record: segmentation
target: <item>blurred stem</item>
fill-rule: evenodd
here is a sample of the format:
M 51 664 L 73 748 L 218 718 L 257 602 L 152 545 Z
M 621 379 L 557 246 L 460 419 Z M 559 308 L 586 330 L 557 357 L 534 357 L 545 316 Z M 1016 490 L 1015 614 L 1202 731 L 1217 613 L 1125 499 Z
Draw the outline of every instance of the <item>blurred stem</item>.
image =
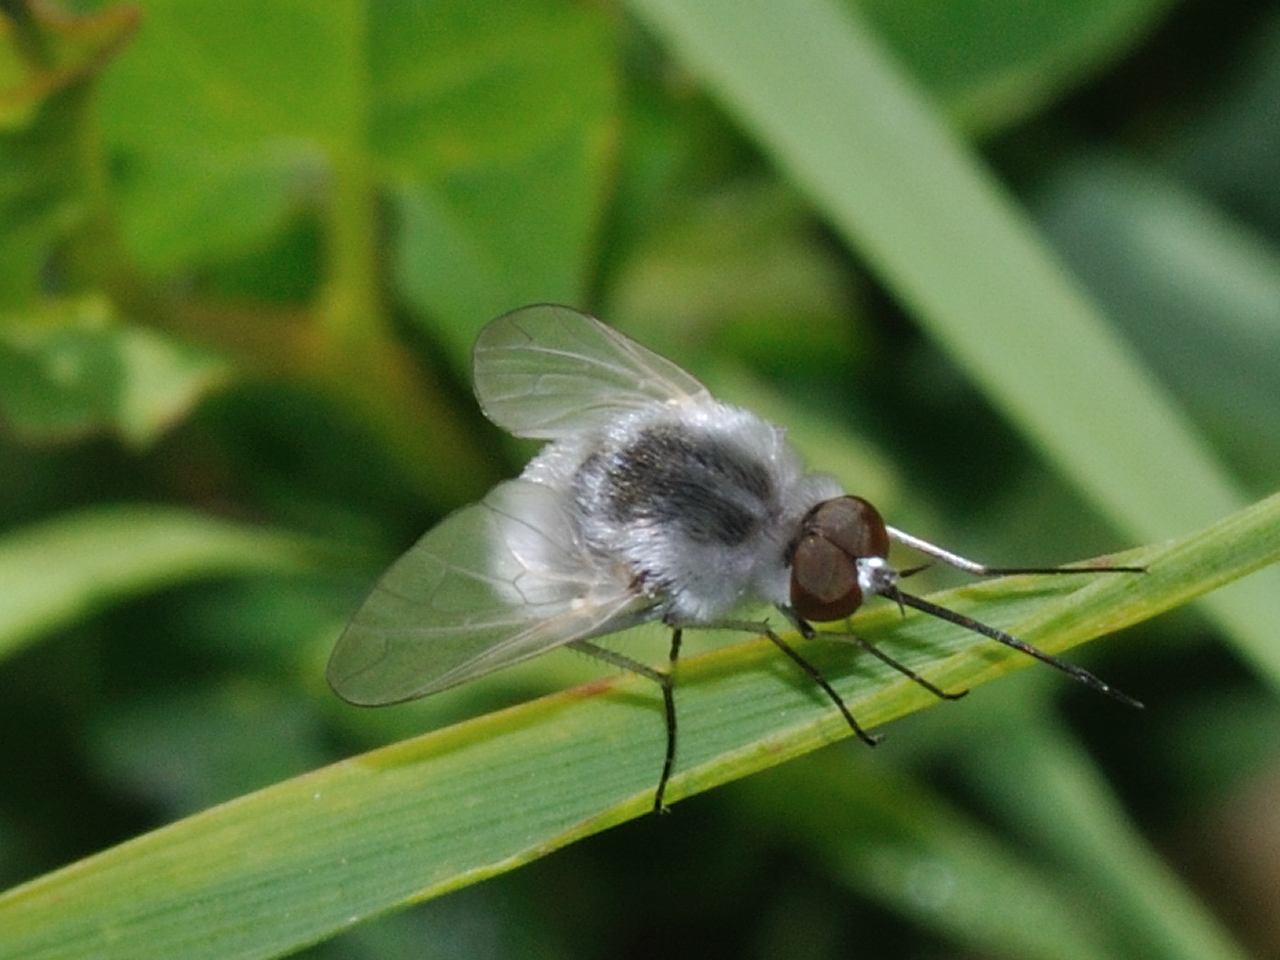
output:
M 415 485 L 434 501 L 449 505 L 471 499 L 487 481 L 495 479 L 494 465 L 475 441 L 474 434 L 459 418 L 451 399 L 392 337 L 382 289 L 376 191 L 367 158 L 355 149 L 334 155 L 328 222 L 328 274 L 318 309 L 320 348 L 316 373 L 357 410 L 360 420 L 378 432 Z
M 389 338 L 380 287 L 375 183 L 371 173 L 372 164 L 367 154 L 369 106 L 366 56 L 368 25 L 366 12 L 361 4 L 350 0 L 333 5 L 333 16 L 343 27 L 342 63 L 335 65 L 345 81 L 331 111 L 338 131 L 327 152 L 330 183 L 327 200 L 325 228 L 328 258 L 319 315 L 328 350 L 339 371 L 352 364 L 358 369 L 365 368 L 380 351 L 379 346 Z
M 127 261 L 122 248 L 111 196 L 110 179 L 101 127 L 99 122 L 96 84 L 90 80 L 74 84 L 57 96 L 66 118 L 66 134 L 71 153 L 69 158 L 74 165 L 82 213 L 78 229 L 69 238 L 63 260 L 67 288 L 73 293 L 98 290 L 112 285 L 116 278 L 127 274 L 120 266 Z M 131 290 L 138 285 L 132 278 L 128 282 Z
M 375 188 L 369 175 L 367 158 L 352 151 L 331 156 L 331 184 L 326 222 L 328 250 L 327 275 L 318 316 L 332 354 L 344 365 L 355 359 L 365 359 L 378 352 L 377 344 L 388 337 L 379 282 Z
M 352 417 L 386 446 L 414 486 L 430 504 L 445 508 L 476 497 L 477 492 L 500 477 L 497 458 L 489 455 L 449 394 L 425 374 L 413 355 L 392 338 L 369 344 L 364 355 L 344 357 L 326 336 L 322 325 L 309 311 L 272 309 L 258 304 L 242 306 L 186 300 L 164 304 L 162 316 L 167 327 L 183 337 L 234 354 L 239 363 L 263 379 L 300 381 L 336 398 L 354 411 Z
M 371 344 L 358 360 L 349 357 L 329 380 L 329 386 L 355 408 L 362 422 L 379 433 L 416 487 L 436 505 L 451 506 L 474 499 L 499 477 L 495 459 L 489 457 L 472 426 L 460 416 L 457 408 L 439 384 L 427 378 L 413 357 L 394 343 L 386 340 Z
M 1115 932 L 1128 943 L 1130 955 L 1173 960 L 1245 960 L 1245 954 L 1131 825 L 1126 812 L 1079 744 L 1060 726 L 1039 715 L 1018 712 L 1013 722 L 1002 724 L 999 748 L 962 753 L 963 768 L 974 786 L 1015 823 L 1079 876 L 1092 901 L 1109 905 L 1105 916 L 1124 918 L 1125 927 Z
M 349 3 L 340 8 L 347 25 L 345 100 L 333 106 L 345 119 L 344 135 L 329 149 L 330 186 L 325 227 L 328 257 L 317 317 L 320 338 L 316 373 L 352 407 L 361 421 L 381 435 L 413 484 L 434 502 L 450 505 L 475 497 L 476 491 L 495 478 L 494 466 L 458 415 L 451 399 L 394 339 L 388 317 L 382 269 L 377 186 L 365 147 L 368 141 L 366 10 L 362 3 Z

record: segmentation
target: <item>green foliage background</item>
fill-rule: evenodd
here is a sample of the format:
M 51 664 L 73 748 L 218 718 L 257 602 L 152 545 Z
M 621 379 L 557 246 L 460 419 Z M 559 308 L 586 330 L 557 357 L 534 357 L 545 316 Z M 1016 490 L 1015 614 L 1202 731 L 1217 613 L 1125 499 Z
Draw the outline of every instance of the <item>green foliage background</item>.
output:
M 324 688 L 322 666 L 338 630 L 380 569 L 434 520 L 516 470 L 530 451 L 486 425 L 468 395 L 468 347 L 482 323 L 517 304 L 551 300 L 585 306 L 690 368 L 719 394 L 784 422 L 809 459 L 879 505 L 894 524 L 994 562 L 1042 564 L 1192 534 L 1272 492 L 1280 463 L 1280 117 L 1280 8 L 1152 0 L 922 0 L 409 2 L 52 4 L 11 0 L 0 5 L 0 709 L 6 769 L 0 791 L 1 956 L 31 956 L 4 932 L 21 929 L 50 956 L 143 955 L 188 933 L 212 956 L 749 956 L 1243 957 L 1280 955 L 1280 641 L 1280 579 L 1269 569 L 1104 643 L 1089 665 L 1149 704 L 1136 716 L 1036 669 L 896 723 L 875 755 L 844 743 L 693 799 L 692 794 L 832 740 L 839 724 L 752 647 L 728 646 L 689 668 L 687 768 L 672 817 L 644 817 L 544 858 L 540 853 L 638 815 L 662 734 L 653 691 L 614 680 L 502 714 L 487 711 L 601 676 L 565 652 L 424 702 L 369 713 L 344 706 Z M 1068 645 L 1142 618 L 1276 559 L 1275 503 L 1156 557 L 1179 574 L 1067 597 L 1036 583 L 959 594 L 954 601 Z M 888 647 L 965 685 L 1003 671 L 976 640 L 904 625 L 882 608 L 864 622 Z M 856 670 L 845 681 L 877 722 L 929 705 Z M 413 881 L 413 823 L 457 825 L 431 880 Z M 481 720 L 303 777 L 330 762 L 470 717 Z M 414 894 L 450 894 L 332 935 Z M 631 654 L 661 659 L 660 630 L 624 639 Z M 259 858 L 263 887 L 215 885 Z M 404 847 L 357 863 L 379 831 Z M 210 883 L 175 906 L 165 890 Z M 101 858 L 89 855 L 181 820 Z M 440 753 L 456 767 L 412 764 Z

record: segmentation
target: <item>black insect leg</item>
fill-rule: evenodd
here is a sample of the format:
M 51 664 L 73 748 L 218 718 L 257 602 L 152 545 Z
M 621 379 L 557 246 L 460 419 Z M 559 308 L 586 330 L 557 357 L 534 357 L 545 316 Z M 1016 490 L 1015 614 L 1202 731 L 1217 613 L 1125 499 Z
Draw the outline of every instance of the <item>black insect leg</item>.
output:
M 655 795 L 654 812 L 666 812 L 662 802 L 666 786 L 673 770 L 676 751 L 677 717 L 674 700 L 674 672 L 682 641 L 683 632 L 682 628 L 674 627 L 672 631 L 672 638 L 669 653 L 669 667 L 666 675 L 667 681 L 663 688 L 664 703 L 667 735 L 666 753 L 658 786 Z
M 904 593 L 895 588 L 895 596 L 900 601 L 927 614 L 954 624 L 970 631 L 987 637 L 1030 656 L 1067 674 L 1077 681 L 1126 705 L 1138 709 L 1143 709 L 1143 704 L 1080 667 L 1067 662 L 999 629 L 916 596 Z
M 939 699 L 948 700 L 959 700 L 968 694 L 968 689 L 955 692 L 946 692 L 908 667 L 882 651 L 872 643 L 857 635 L 851 634 L 838 634 L 842 636 L 849 636 L 866 651 L 901 674 L 928 691 Z
M 885 653 L 869 641 L 853 633 L 835 633 L 834 636 L 848 637 L 873 656 L 925 689 L 941 700 L 958 700 L 967 695 L 968 690 L 952 693 L 943 690 L 908 667 Z M 780 611 L 806 639 L 813 639 L 819 635 L 813 626 L 786 607 L 779 607 Z
M 879 742 L 879 738 L 873 736 L 862 728 L 839 695 L 817 668 L 786 642 L 765 623 L 753 621 L 733 621 L 719 621 L 705 626 L 711 629 L 735 629 L 766 637 L 802 670 L 814 682 L 823 690 L 839 710 L 856 736 L 866 744 L 873 746 Z M 814 631 L 806 624 L 810 636 Z M 802 635 L 806 632 L 801 628 Z
M 669 658 L 670 669 L 665 674 L 631 658 L 585 640 L 573 641 L 569 646 L 621 669 L 643 676 L 657 683 L 662 691 L 663 696 L 667 736 L 665 757 L 659 782 L 654 797 L 653 810 L 658 813 L 667 812 L 663 802 L 666 786 L 673 771 L 677 738 L 677 717 L 674 699 L 674 669 L 682 642 L 682 629 L 677 627 L 673 629 Z

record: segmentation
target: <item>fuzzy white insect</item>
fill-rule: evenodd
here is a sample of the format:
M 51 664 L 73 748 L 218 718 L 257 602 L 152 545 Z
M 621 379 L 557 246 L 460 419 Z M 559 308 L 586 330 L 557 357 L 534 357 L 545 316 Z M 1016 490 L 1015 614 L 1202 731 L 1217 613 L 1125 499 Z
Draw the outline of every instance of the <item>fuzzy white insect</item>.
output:
M 482 329 L 474 349 L 475 392 L 486 417 L 516 436 L 549 441 L 517 479 L 498 484 L 481 502 L 462 508 L 424 535 L 381 579 L 338 641 L 329 664 L 328 679 L 339 696 L 361 706 L 394 703 L 434 693 L 567 644 L 650 679 L 663 688 L 668 747 L 653 806 L 659 810 L 675 756 L 676 717 L 670 671 L 658 671 L 590 641 L 649 620 L 672 627 L 671 663 L 675 662 L 686 626 L 733 626 L 767 636 L 829 695 L 859 737 L 873 743 L 817 670 L 765 624 L 727 619 L 748 600 L 770 603 L 807 636 L 814 634 L 808 621 L 844 619 L 872 593 L 921 609 L 1026 652 L 1127 703 L 1136 703 L 1092 675 L 1004 633 L 899 590 L 900 575 L 886 560 L 890 538 L 977 576 L 1016 572 L 1111 572 L 1136 568 L 989 568 L 886 525 L 870 503 L 845 494 L 833 477 L 807 472 L 782 430 L 747 411 L 718 401 L 692 375 L 591 317 L 564 306 L 534 305 L 503 315 Z M 953 698 L 875 648 L 868 651 L 940 696 Z

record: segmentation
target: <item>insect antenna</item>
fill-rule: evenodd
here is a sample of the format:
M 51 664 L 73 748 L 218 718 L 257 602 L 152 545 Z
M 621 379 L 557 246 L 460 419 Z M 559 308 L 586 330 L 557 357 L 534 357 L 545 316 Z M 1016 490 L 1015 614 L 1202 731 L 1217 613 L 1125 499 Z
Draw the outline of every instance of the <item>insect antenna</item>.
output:
M 1079 682 L 1091 688 L 1133 708 L 1142 709 L 1143 703 L 1118 690 L 1088 671 L 1058 658 L 1001 630 L 974 619 L 895 588 L 889 595 L 900 603 L 989 638 L 1028 655 L 1067 674 Z

